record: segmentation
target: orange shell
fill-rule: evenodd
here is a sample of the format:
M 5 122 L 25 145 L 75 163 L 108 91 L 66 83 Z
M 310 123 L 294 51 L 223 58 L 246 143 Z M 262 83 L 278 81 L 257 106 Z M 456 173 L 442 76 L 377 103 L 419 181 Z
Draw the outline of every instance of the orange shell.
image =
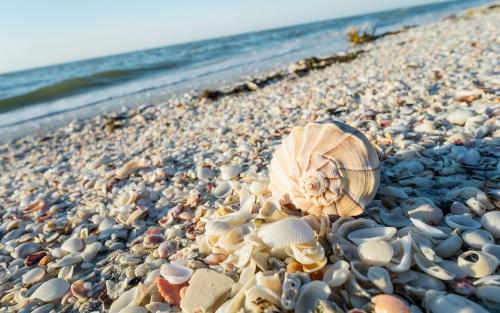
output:
M 165 279 L 161 277 L 156 278 L 156 284 L 158 289 L 160 293 L 167 303 L 171 304 L 172 305 L 180 305 L 181 298 L 181 294 L 180 293 L 182 288 L 186 286 L 188 286 L 188 282 L 187 282 L 180 284 L 174 285 L 176 284 L 171 284 Z
M 396 296 L 385 294 L 381 294 L 372 298 L 372 302 L 374 306 L 374 313 L 410 313 L 410 309 L 408 305 Z

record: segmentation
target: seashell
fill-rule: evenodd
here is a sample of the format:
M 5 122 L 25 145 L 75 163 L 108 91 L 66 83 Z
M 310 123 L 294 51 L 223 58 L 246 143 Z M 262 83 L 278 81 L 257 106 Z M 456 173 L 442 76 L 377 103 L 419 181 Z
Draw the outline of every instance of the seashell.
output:
M 27 257 L 26 258 L 24 264 L 28 267 L 38 264 L 46 255 L 47 257 L 47 252 L 43 251 L 39 251 L 32 254 Z
M 34 253 L 39 251 L 41 247 L 42 246 L 38 243 L 32 242 L 26 242 L 28 243 L 23 243 L 16 247 L 12 253 L 13 254 L 11 254 L 13 258 L 25 258 Z
M 91 283 L 87 283 L 82 280 L 77 280 L 71 284 L 70 290 L 73 295 L 74 296 L 81 300 L 87 299 L 89 296 L 89 292 L 91 287 Z
M 350 275 L 349 267 L 350 268 L 349 263 L 343 260 L 338 260 L 335 264 L 331 265 L 327 265 L 323 277 L 323 281 L 328 284 L 328 286 L 335 288 L 336 287 L 343 285 Z
M 481 224 L 482 224 L 484 229 L 485 229 L 490 233 L 496 238 L 500 238 L 500 211 L 492 211 L 485 213 L 481 218 Z
M 487 285 L 491 285 L 500 286 L 500 275 L 489 275 L 491 276 L 486 276 L 475 281 L 472 283 L 476 286 Z
M 410 313 L 410 307 L 403 301 L 399 298 L 392 295 L 383 294 L 372 297 L 371 301 L 373 305 L 373 313 Z
M 469 216 L 467 215 L 448 215 L 445 219 L 446 224 L 451 227 L 457 229 L 464 230 L 468 230 L 477 229 L 481 227 L 481 223 L 480 223 Z
M 286 249 L 288 254 L 294 257 L 294 259 L 303 265 L 303 269 L 306 273 L 318 271 L 324 267 L 327 261 L 324 250 L 318 241 L 314 241 L 307 243 L 294 243 L 290 245 L 290 249 Z
M 442 210 L 437 207 L 432 200 L 422 197 L 416 197 L 407 199 L 401 202 L 401 208 L 405 216 L 409 217 L 414 218 L 428 224 L 436 224 L 440 222 L 443 217 Z
M 218 265 L 223 262 L 227 259 L 227 256 L 225 254 L 219 253 L 213 253 L 204 258 L 204 262 L 208 264 L 209 265 Z
M 148 313 L 148 310 L 141 306 L 129 306 L 124 308 L 118 313 Z
M 233 190 L 233 185 L 228 181 L 223 181 L 214 189 L 213 193 L 214 197 L 219 198 L 225 198 L 230 195 Z
M 480 286 L 475 289 L 475 295 L 479 298 L 483 300 L 489 301 L 498 304 L 496 305 L 500 304 L 500 296 L 499 298 L 500 292 L 500 286 L 494 286 L 488 285 L 486 286 Z
M 270 289 L 263 286 L 256 285 L 252 287 L 245 291 L 245 295 L 244 306 L 247 312 L 263 312 L 261 305 L 271 310 L 272 310 L 273 306 L 276 310 L 280 302 L 279 296 Z
M 381 188 L 379 192 L 379 194 L 390 197 L 394 198 L 403 199 L 408 199 L 409 197 L 403 189 L 402 191 L 402 189 L 390 186 L 386 186 L 382 188 Z
M 200 180 L 204 181 L 208 181 L 214 178 L 215 176 L 215 171 L 209 168 L 205 167 L 200 167 L 202 168 L 198 168 L 197 172 L 197 176 Z
M 486 244 L 481 248 L 481 251 L 489 254 L 496 257 L 500 265 L 500 245 L 494 244 L 488 244 L 490 243 Z
M 477 249 L 481 249 L 483 245 L 490 243 L 490 244 L 495 243 L 494 239 L 490 233 L 484 230 L 480 229 L 476 229 L 474 230 L 468 230 L 463 232 L 462 234 L 462 238 L 466 244 L 473 248 Z
M 272 291 L 273 293 L 279 297 L 281 294 L 281 284 L 280 279 L 278 273 L 274 273 L 273 275 L 265 275 L 261 272 L 258 272 L 255 276 L 257 285 L 265 287 Z
M 160 269 L 161 276 L 162 276 L 171 284 L 178 285 L 188 281 L 194 272 L 191 268 L 179 265 L 173 264 L 163 264 Z
M 442 238 L 448 237 L 449 235 L 440 230 L 425 223 L 415 218 L 410 218 L 411 221 L 420 232 L 429 237 Z
M 250 184 L 249 189 L 251 193 L 258 196 L 262 196 L 266 194 L 268 192 L 268 188 L 269 182 L 266 180 L 255 180 Z
M 82 261 L 82 257 L 81 253 L 75 252 L 65 256 L 61 259 L 55 263 L 51 264 L 52 266 L 57 268 L 75 264 L 80 262 Z
M 467 214 L 471 213 L 471 211 L 467 206 L 460 202 L 456 201 L 454 201 L 450 207 L 450 212 L 454 214 L 459 215 Z
M 295 127 L 274 154 L 271 162 L 269 190 L 276 196 L 294 204 L 298 208 L 313 215 L 332 214 L 343 216 L 353 216 L 361 214 L 367 204 L 373 200 L 378 188 L 380 176 L 379 162 L 377 154 L 367 139 L 360 132 L 345 124 L 338 122 L 330 124 L 318 124 L 310 123 L 304 127 Z
M 393 256 L 394 252 L 393 247 L 391 244 L 384 241 L 368 241 L 363 243 L 358 246 L 358 252 L 359 256 L 363 262 L 368 265 L 381 266 L 388 264 L 391 260 Z
M 457 260 L 442 260 L 438 263 L 440 267 L 441 267 L 455 276 L 455 279 L 462 279 L 466 278 L 467 274 L 459 267 L 456 261 Z
M 181 299 L 180 290 L 188 285 L 187 281 L 179 284 L 173 284 L 169 282 L 161 277 L 157 277 L 156 282 L 157 287 L 159 292 L 162 296 L 166 302 L 172 305 L 180 305 Z
M 412 276 L 416 276 L 416 278 L 412 277 L 405 283 L 405 290 L 409 291 L 415 294 L 419 297 L 423 297 L 426 291 L 430 289 L 438 290 L 442 291 L 446 288 L 445 284 L 440 280 L 424 273 L 418 272 L 411 272 Z
M 38 287 L 31 296 L 30 299 L 38 299 L 45 302 L 51 302 L 55 300 L 63 297 L 66 292 L 70 289 L 70 284 L 65 280 L 61 278 L 54 278 L 45 282 Z
M 286 310 L 292 310 L 295 308 L 296 300 L 298 296 L 299 291 L 302 284 L 300 278 L 287 272 L 285 275 L 282 287 L 281 304 Z
M 450 284 L 451 287 L 454 292 L 463 295 L 468 296 L 472 294 L 475 290 L 475 288 L 470 281 L 464 278 L 455 278 Z
M 374 227 L 370 228 L 364 228 L 353 231 L 348 234 L 348 239 L 355 243 L 355 244 L 359 245 L 365 242 L 372 241 L 381 241 L 388 240 L 393 237 L 397 230 L 396 228 L 392 227 Z
M 146 293 L 146 290 L 143 284 L 140 284 L 122 293 L 111 305 L 108 312 L 111 313 L 119 313 L 123 309 L 129 306 L 134 306 L 139 305 L 142 301 Z
M 367 276 L 370 281 L 378 288 L 384 292 L 384 293 L 391 294 L 393 293 L 393 286 L 389 273 L 384 268 L 376 266 L 373 266 L 368 269 Z
M 419 234 L 420 233 L 409 232 L 408 235 L 410 235 L 412 239 L 413 245 L 417 250 L 425 256 L 428 260 L 436 262 L 441 260 L 436 254 L 433 248 L 433 246 L 431 242 L 425 237 Z
M 44 277 L 45 273 L 44 269 L 39 267 L 37 267 L 30 270 L 24 274 L 22 276 L 22 282 L 25 284 L 34 284 L 38 282 Z
M 350 266 L 351 264 L 351 270 L 354 277 L 360 281 L 364 282 L 368 282 L 369 280 L 367 273 L 369 267 L 367 265 L 360 261 L 351 261 Z
M 414 258 L 415 262 L 420 269 L 425 273 L 432 276 L 444 281 L 451 280 L 456 276 L 444 268 L 433 262 L 427 259 L 424 255 L 420 253 L 415 253 Z
M 156 234 L 151 234 L 146 236 L 145 236 L 143 240 L 143 245 L 148 248 L 155 248 L 159 246 L 164 240 L 164 238 L 162 235 Z
M 80 238 L 76 237 L 71 237 L 64 241 L 62 245 L 61 246 L 62 249 L 70 253 L 74 252 L 78 252 L 82 250 L 84 245 L 82 240 Z
M 449 312 L 460 313 L 467 313 L 471 312 L 478 313 L 488 313 L 488 311 L 483 308 L 479 305 L 461 296 L 452 293 L 448 294 L 445 292 L 434 290 L 427 290 L 423 300 L 423 304 L 430 312 L 435 313 Z
M 102 248 L 102 244 L 98 242 L 92 242 L 94 243 L 87 244 L 83 252 L 82 253 L 82 258 L 84 262 L 89 262 L 93 260 Z
M 498 265 L 498 260 L 493 256 L 487 253 L 478 251 L 468 251 L 459 255 L 457 262 L 459 268 L 463 270 L 467 275 L 472 277 L 479 278 L 487 276 L 492 274 L 496 269 Z
M 412 225 L 411 221 L 403 215 L 402 216 L 401 208 L 396 208 L 391 211 L 388 211 L 384 209 L 380 209 L 379 212 L 380 219 L 382 220 L 383 224 L 387 226 L 398 227 L 403 227 Z
M 455 254 L 458 250 L 459 251 L 463 244 L 463 241 L 461 237 L 455 234 L 453 234 L 441 242 L 436 246 L 434 250 L 436 254 L 440 257 L 444 258 L 448 258 Z
M 237 165 L 224 165 L 226 166 L 221 166 L 220 170 L 221 172 L 221 178 L 224 180 L 230 180 L 235 178 L 241 173 L 243 169 L 241 166 Z
M 325 283 L 321 281 L 311 281 L 300 288 L 299 294 L 297 298 L 295 309 L 296 312 L 309 312 L 313 313 L 317 300 L 327 300 L 331 293 L 331 288 Z
M 136 172 L 148 166 L 146 160 L 142 159 L 133 159 L 123 165 L 118 169 L 116 171 L 114 175 L 115 179 L 121 180 L 126 178 Z
M 74 266 L 72 266 L 68 265 L 61 268 L 58 273 L 58 277 L 67 280 L 71 280 L 72 277 L 74 272 Z
M 340 225 L 336 224 L 332 225 L 332 233 L 336 233 L 340 238 L 346 238 L 349 233 L 359 229 L 368 228 L 379 226 L 375 221 L 370 219 L 364 218 L 359 218 L 352 220 L 353 218 L 349 217 L 345 217 L 339 219 L 336 223 L 342 222 Z
M 294 217 L 290 217 L 268 224 L 261 226 L 258 232 L 258 235 L 265 244 L 273 248 L 275 254 L 284 256 L 284 249 L 292 245 L 293 244 L 310 242 L 315 240 L 315 235 L 313 230 L 307 222 L 301 219 Z
M 412 264 L 412 238 L 409 234 L 399 239 L 399 243 L 401 244 L 403 250 L 402 252 L 402 256 L 399 264 L 390 267 L 391 271 L 400 273 L 409 270 Z

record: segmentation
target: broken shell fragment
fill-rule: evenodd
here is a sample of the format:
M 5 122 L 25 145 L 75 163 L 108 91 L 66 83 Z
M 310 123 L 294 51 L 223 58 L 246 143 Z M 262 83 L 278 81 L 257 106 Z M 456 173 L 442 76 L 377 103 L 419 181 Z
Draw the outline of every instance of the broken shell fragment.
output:
M 325 283 L 321 281 L 311 281 L 301 287 L 296 303 L 295 310 L 297 312 L 313 312 L 315 305 L 317 300 L 324 299 L 322 300 L 328 299 L 331 293 L 330 287 Z
M 468 251 L 463 253 L 458 257 L 457 261 L 458 267 L 464 271 L 467 275 L 472 277 L 479 278 L 487 276 L 492 274 L 496 269 L 498 265 L 498 260 L 493 256 L 487 253 L 478 251 Z
M 355 244 L 359 245 L 365 242 L 372 241 L 383 241 L 391 239 L 394 235 L 396 233 L 397 229 L 393 227 L 373 227 L 369 228 L 364 228 L 353 231 L 348 234 L 348 239 L 355 243 Z
M 304 127 L 295 127 L 279 148 L 274 153 L 270 168 L 270 180 L 269 189 L 274 195 L 294 204 L 297 208 L 314 215 L 331 214 L 343 216 L 353 216 L 361 214 L 366 206 L 374 197 L 378 188 L 380 176 L 379 162 L 377 154 L 366 137 L 352 127 L 339 122 L 334 122 L 330 124 L 320 124 L 310 123 Z

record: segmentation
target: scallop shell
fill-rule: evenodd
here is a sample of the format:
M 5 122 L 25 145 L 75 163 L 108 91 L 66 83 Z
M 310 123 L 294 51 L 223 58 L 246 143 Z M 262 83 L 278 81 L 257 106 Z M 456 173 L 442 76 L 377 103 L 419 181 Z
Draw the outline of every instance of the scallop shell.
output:
M 30 297 L 32 299 L 37 299 L 41 300 L 45 302 L 51 302 L 55 300 L 63 297 L 66 292 L 70 289 L 70 285 L 65 279 L 59 278 L 54 278 L 47 281 L 38 287 Z
M 293 244 L 310 242 L 316 238 L 313 230 L 307 222 L 301 219 L 293 217 L 289 217 L 278 221 L 268 224 L 262 226 L 258 232 L 258 235 L 262 240 L 266 244 L 277 250 L 277 251 L 288 247 Z
M 353 216 L 361 214 L 367 204 L 373 200 L 378 188 L 380 177 L 379 161 L 377 154 L 366 137 L 352 127 L 339 122 L 335 122 L 331 124 L 320 124 L 310 123 L 304 127 L 295 127 L 289 136 L 283 140 L 283 144 L 276 150 L 271 161 L 269 190 L 275 195 L 293 204 L 303 211 L 316 215 L 320 215 L 324 213 L 345 216 Z
M 176 285 L 181 284 L 189 280 L 193 273 L 193 271 L 191 268 L 179 265 L 173 264 L 163 264 L 160 269 L 161 276 L 163 276 L 170 284 L 174 284 Z
M 295 312 L 301 312 L 308 313 L 314 311 L 316 301 L 320 299 L 325 300 L 330 296 L 331 290 L 329 286 L 325 283 L 321 281 L 313 281 L 302 286 L 298 295 L 295 308 Z

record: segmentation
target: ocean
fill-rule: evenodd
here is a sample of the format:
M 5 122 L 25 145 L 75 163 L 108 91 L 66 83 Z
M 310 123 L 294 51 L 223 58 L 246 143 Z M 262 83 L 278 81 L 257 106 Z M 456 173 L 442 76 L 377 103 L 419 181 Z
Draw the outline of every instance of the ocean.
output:
M 131 106 L 158 102 L 167 97 L 189 91 L 199 92 L 204 89 L 239 82 L 245 77 L 264 73 L 272 69 L 283 67 L 305 57 L 330 55 L 336 52 L 349 49 L 351 44 L 346 40 L 346 31 L 353 27 L 372 30 L 377 34 L 407 26 L 428 23 L 470 7 L 487 3 L 490 1 L 454 1 L 449 2 L 343 18 L 244 34 L 169 46 L 22 71 L 0 75 L 0 137 L 11 135 L 22 129 L 43 129 L 58 122 Z

